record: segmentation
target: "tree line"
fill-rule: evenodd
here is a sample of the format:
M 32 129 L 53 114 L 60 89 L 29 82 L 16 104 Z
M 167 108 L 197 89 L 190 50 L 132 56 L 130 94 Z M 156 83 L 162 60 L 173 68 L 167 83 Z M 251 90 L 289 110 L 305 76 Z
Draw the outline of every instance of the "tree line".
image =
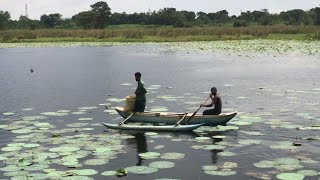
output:
M 0 30 L 13 29 L 35 29 L 50 28 L 73 29 L 101 29 L 105 28 L 109 25 L 136 24 L 143 25 L 152 25 L 180 27 L 209 26 L 225 26 L 244 27 L 254 25 L 260 25 L 267 26 L 278 24 L 306 26 L 309 25 L 320 25 L 320 7 L 316 7 L 306 11 L 299 9 L 284 11 L 278 14 L 270 14 L 267 9 L 243 12 L 239 16 L 229 15 L 228 11 L 224 10 L 216 12 L 207 13 L 203 12 L 183 11 L 178 11 L 174 8 L 166 8 L 156 11 L 145 13 L 138 13 L 128 14 L 124 12 L 122 13 L 111 13 L 111 9 L 106 2 L 100 1 L 91 5 L 91 10 L 78 13 L 70 18 L 62 18 L 62 15 L 58 13 L 41 15 L 40 20 L 32 20 L 25 16 L 20 16 L 19 20 L 11 20 L 10 13 L 7 11 L 0 10 Z

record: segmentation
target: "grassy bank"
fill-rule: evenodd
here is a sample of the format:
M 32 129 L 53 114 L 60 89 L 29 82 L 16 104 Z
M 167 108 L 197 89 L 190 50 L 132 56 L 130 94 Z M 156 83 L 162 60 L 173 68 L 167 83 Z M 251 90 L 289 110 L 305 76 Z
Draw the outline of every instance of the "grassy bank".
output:
M 320 27 L 316 26 L 266 26 L 244 27 L 240 28 L 226 27 L 181 28 L 163 27 L 144 27 L 124 28 L 120 26 L 118 27 L 120 28 L 112 27 L 102 30 L 71 30 L 53 29 L 29 30 L 16 30 L 0 31 L 0 42 L 170 42 L 203 41 L 228 40 L 262 39 L 272 39 L 295 40 L 320 40 Z

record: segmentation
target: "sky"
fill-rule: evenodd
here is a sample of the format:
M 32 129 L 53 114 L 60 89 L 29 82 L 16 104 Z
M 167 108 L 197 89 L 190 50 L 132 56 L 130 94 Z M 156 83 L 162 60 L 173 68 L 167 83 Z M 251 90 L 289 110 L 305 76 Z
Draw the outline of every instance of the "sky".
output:
M 128 13 L 141 12 L 155 11 L 157 11 L 165 7 L 173 7 L 179 10 L 185 10 L 197 12 L 201 11 L 204 12 L 216 12 L 222 10 L 227 10 L 230 15 L 239 15 L 241 11 L 251 11 L 255 10 L 268 9 L 270 13 L 277 13 L 288 10 L 299 9 L 308 10 L 315 7 L 319 7 L 320 1 L 318 0 L 106 0 L 112 12 L 124 12 Z M 44 14 L 59 13 L 65 18 L 71 17 L 80 12 L 90 10 L 90 5 L 101 0 L 0 0 L 0 10 L 5 11 L 9 11 L 12 19 L 17 20 L 21 15 L 25 15 L 25 4 L 28 3 L 28 14 L 30 19 L 40 19 L 40 16 Z

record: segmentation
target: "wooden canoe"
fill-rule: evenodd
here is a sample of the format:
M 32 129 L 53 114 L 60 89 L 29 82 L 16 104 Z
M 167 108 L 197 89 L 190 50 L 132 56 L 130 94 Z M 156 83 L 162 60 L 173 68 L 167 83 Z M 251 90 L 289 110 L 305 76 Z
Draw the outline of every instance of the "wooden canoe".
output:
M 108 128 L 112 129 L 125 130 L 146 131 L 171 131 L 175 132 L 182 131 L 191 131 L 203 125 L 205 124 L 182 125 L 176 125 L 178 126 L 170 125 L 163 125 L 159 126 L 147 125 L 134 125 L 124 124 L 122 125 L 114 124 L 100 123 L 103 125 Z
M 130 122 L 134 122 L 153 123 L 157 123 L 174 124 L 182 118 L 185 114 L 184 113 L 180 113 L 158 112 L 145 112 L 141 113 L 137 112 L 127 121 Z M 203 124 L 211 126 L 224 125 L 229 121 L 235 116 L 236 116 L 237 112 L 234 112 L 230 113 L 224 113 L 217 115 L 201 115 L 197 114 L 190 120 L 188 124 Z M 126 119 L 127 117 L 131 115 L 132 112 L 125 112 L 123 107 L 118 107 L 114 109 L 119 113 L 119 115 Z M 192 115 L 192 113 L 188 113 L 184 120 L 179 124 L 186 124 L 186 122 Z

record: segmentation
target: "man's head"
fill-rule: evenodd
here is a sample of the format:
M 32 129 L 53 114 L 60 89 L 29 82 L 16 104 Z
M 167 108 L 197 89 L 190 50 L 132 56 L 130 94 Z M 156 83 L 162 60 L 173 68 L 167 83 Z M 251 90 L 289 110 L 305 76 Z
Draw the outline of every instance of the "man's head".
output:
M 136 72 L 135 75 L 135 77 L 136 81 L 140 81 L 141 77 L 141 73 L 140 72 Z
M 217 93 L 217 88 L 216 87 L 212 87 L 211 89 L 211 93 L 212 95 L 216 95 Z

